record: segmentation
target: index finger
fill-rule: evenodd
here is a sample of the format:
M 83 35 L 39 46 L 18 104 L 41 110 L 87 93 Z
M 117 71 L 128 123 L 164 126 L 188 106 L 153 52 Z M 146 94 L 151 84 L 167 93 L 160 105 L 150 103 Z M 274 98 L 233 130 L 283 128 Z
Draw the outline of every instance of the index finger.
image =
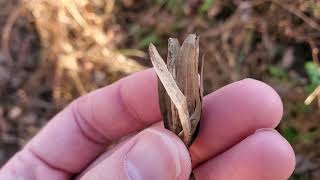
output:
M 116 140 L 133 132 L 143 128 L 161 119 L 157 95 L 156 74 L 151 69 L 131 75 L 111 85 L 88 94 L 76 100 L 53 118 L 40 132 L 37 136 L 32 139 L 20 153 L 24 157 L 23 153 L 32 154 L 51 167 L 70 174 L 78 173 L 90 163 L 97 156 L 104 151 L 107 145 Z

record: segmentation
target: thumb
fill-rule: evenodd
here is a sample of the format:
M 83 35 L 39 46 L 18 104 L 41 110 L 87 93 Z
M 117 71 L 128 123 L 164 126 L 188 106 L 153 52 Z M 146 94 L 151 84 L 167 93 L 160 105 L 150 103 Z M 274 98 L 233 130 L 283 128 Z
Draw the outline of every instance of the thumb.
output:
M 152 127 L 141 132 L 128 141 L 114 152 L 103 160 L 99 162 L 99 164 L 94 167 L 82 176 L 81 180 L 101 180 L 110 179 L 133 180 L 147 180 L 151 179 L 156 180 L 160 179 L 177 180 L 183 180 L 188 179 L 191 171 L 191 160 L 187 149 L 180 139 L 172 133 L 165 129 L 158 127 Z

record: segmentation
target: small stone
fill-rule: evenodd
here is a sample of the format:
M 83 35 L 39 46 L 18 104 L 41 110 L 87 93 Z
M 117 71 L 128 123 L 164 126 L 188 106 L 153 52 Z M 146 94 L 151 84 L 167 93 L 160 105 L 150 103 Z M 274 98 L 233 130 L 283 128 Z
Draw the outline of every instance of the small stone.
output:
M 106 78 L 106 74 L 104 72 L 100 71 L 95 71 L 94 73 L 94 77 L 95 81 L 100 82 L 104 81 Z
M 8 114 L 8 117 L 13 120 L 18 118 L 22 113 L 22 109 L 20 107 L 16 106 L 15 106 L 11 108 Z

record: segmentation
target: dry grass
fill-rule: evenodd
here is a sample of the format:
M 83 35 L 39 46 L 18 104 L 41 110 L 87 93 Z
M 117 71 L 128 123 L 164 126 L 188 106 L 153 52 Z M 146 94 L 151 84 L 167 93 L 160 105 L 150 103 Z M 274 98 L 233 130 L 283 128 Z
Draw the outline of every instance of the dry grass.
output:
M 44 57 L 49 61 L 55 61 L 54 84 L 54 89 L 53 93 L 55 102 L 59 103 L 64 100 L 69 101 L 75 98 L 75 96 L 82 95 L 101 86 L 114 81 L 124 75 L 143 69 L 143 67 L 134 61 L 114 51 L 116 43 L 121 36 L 118 25 L 112 22 L 114 7 L 114 1 L 108 1 L 108 2 L 88 0 L 79 1 L 67 0 L 44 0 L 35 2 L 30 1 L 26 2 L 27 8 L 32 14 L 36 21 L 36 26 L 42 41 L 41 43 L 45 52 Z M 85 83 L 93 80 L 94 83 Z M 110 77 L 111 73 L 115 77 Z

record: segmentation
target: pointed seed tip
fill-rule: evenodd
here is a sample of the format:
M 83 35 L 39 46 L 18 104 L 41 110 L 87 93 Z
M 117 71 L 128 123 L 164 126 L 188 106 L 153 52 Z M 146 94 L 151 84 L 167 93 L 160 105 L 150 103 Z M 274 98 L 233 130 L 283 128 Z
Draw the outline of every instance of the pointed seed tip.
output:
M 156 50 L 156 48 L 151 42 L 149 45 L 149 52 L 152 52 Z
M 198 36 L 197 36 L 194 34 L 189 34 L 185 39 L 183 43 L 184 45 L 184 43 L 188 43 L 195 44 L 198 40 Z

